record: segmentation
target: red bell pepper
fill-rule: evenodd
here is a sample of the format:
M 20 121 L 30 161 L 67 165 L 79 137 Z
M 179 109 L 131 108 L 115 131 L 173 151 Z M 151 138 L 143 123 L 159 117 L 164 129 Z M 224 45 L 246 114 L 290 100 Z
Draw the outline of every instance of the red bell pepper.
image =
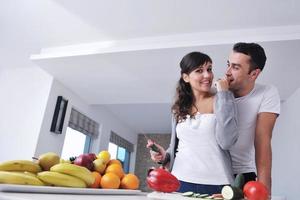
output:
M 148 175 L 146 180 L 149 188 L 150 188 L 155 191 L 164 192 L 171 193 L 169 192 L 174 192 L 178 190 L 180 186 L 180 183 L 176 177 L 169 172 L 164 169 L 160 168 L 156 168 L 158 169 L 152 169 L 148 170 Z

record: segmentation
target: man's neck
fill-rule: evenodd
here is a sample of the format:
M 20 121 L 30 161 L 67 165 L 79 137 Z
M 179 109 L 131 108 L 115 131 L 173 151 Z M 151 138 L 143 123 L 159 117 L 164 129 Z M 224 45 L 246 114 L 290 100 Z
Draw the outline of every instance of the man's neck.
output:
M 245 88 L 241 88 L 240 90 L 232 91 L 236 99 L 237 98 L 242 97 L 248 95 L 253 89 L 255 85 L 254 83 Z

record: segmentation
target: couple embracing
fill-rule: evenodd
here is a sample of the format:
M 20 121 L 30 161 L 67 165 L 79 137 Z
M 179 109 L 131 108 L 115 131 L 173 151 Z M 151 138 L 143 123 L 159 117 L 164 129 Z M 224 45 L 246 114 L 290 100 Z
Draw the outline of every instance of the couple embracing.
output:
M 271 170 L 272 158 L 271 143 L 272 131 L 280 111 L 280 98 L 277 90 L 274 86 L 258 84 L 256 80 L 264 68 L 266 61 L 265 51 L 258 43 L 235 43 L 228 59 L 226 73 L 224 77 L 214 82 L 213 63 L 209 56 L 200 52 L 192 52 L 184 56 L 180 62 L 181 74 L 176 90 L 176 95 L 172 110 L 172 131 L 170 145 L 167 150 L 157 144 L 159 152 L 150 151 L 152 161 L 161 162 L 179 179 L 181 184 L 179 192 L 193 191 L 197 193 L 218 194 L 224 185 L 231 184 L 236 174 L 243 174 L 245 181 L 257 180 L 263 183 L 271 192 Z M 215 85 L 217 92 L 212 92 L 212 85 Z M 152 145 L 153 141 L 148 141 L 148 147 Z

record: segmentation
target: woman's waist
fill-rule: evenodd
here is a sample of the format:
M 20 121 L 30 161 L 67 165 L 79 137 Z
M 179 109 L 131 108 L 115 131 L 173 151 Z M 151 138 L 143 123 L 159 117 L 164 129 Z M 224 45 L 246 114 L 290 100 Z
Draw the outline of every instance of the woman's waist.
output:
M 185 160 L 186 161 L 179 160 L 176 156 L 172 171 L 172 175 L 173 174 L 180 180 L 196 183 L 209 184 L 227 184 L 231 182 L 232 182 L 232 178 L 233 176 L 232 172 L 228 167 L 228 166 L 223 165 L 221 161 L 216 162 L 214 161 L 198 162 L 196 161 L 192 162 Z

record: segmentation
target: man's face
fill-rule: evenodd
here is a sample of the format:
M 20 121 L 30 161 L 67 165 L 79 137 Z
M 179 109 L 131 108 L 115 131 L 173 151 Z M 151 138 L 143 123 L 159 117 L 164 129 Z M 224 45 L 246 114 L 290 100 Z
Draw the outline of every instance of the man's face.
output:
M 255 81 L 255 78 L 254 80 L 249 72 L 250 70 L 250 58 L 249 56 L 242 53 L 235 52 L 231 52 L 227 65 L 226 75 L 229 83 L 229 89 L 235 93 L 235 92 L 239 92 L 249 87 L 249 85 Z

